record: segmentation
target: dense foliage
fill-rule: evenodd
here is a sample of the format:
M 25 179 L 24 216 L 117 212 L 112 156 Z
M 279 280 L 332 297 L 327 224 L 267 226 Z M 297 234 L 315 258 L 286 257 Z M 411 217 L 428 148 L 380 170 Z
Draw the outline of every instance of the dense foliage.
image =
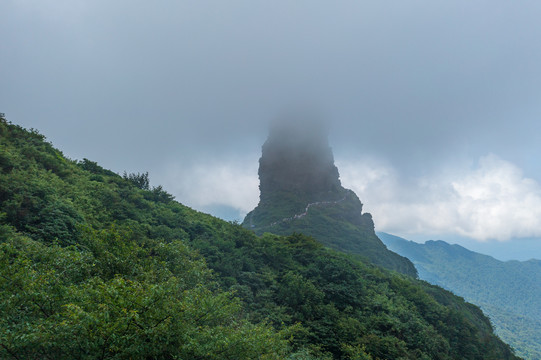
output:
M 431 241 L 421 244 L 383 233 L 379 233 L 380 238 L 393 250 L 411 259 L 418 269 L 420 278 L 448 289 L 463 297 L 467 300 L 480 306 L 490 317 L 498 334 L 518 351 L 516 352 L 527 359 L 541 359 L 541 260 L 503 262 L 488 256 L 470 251 L 458 245 L 451 245 L 443 241 Z
M 86 159 L 78 162 L 66 159 L 39 134 L 0 121 L 0 358 L 104 359 L 109 358 L 184 359 L 326 358 L 351 359 L 515 359 L 510 349 L 495 336 L 488 320 L 479 309 L 446 291 L 410 277 L 396 274 L 326 248 L 312 238 L 297 234 L 285 237 L 268 234 L 259 237 L 237 224 L 228 223 L 192 210 L 178 203 L 160 187 L 150 188 L 147 173 L 119 176 Z
M 413 264 L 406 258 L 388 250 L 374 232 L 374 225 L 370 213 L 362 213 L 362 203 L 353 191 L 341 188 L 332 193 L 316 194 L 301 194 L 283 191 L 263 196 L 256 208 L 245 217 L 243 225 L 260 235 L 267 232 L 283 235 L 288 235 L 297 232 L 312 236 L 325 245 L 333 249 L 362 256 L 366 261 L 416 278 L 417 273 Z
M 246 304 L 252 318 L 257 321 L 267 319 L 276 324 L 288 324 L 301 323 L 305 331 L 294 340 L 299 347 L 308 347 L 321 356 L 327 353 L 339 358 L 408 359 L 495 359 L 512 358 L 508 348 L 493 336 L 490 323 L 479 309 L 446 291 L 410 277 L 389 272 L 376 266 L 363 264 L 356 259 L 328 249 L 309 237 L 299 234 L 284 237 L 268 234 L 256 239 L 238 229 L 238 235 L 223 237 L 217 242 L 199 242 L 197 246 L 221 276 L 223 284 L 237 291 Z
M 63 247 L 56 245 L 47 245 L 12 233 L 4 226 L 0 246 L 0 288 L 2 301 L 0 307 L 0 329 L 0 358 L 31 359 L 184 358 L 194 359 L 265 358 L 280 359 L 286 346 L 280 335 L 268 327 L 255 325 L 240 319 L 240 303 L 230 293 L 219 291 L 204 263 L 180 242 L 147 244 L 141 246 L 132 241 L 126 242 L 123 235 L 113 230 L 105 231 L 88 230 L 78 246 Z
M 0 194 L 2 221 L 0 229 L 0 359 L 106 359 L 110 358 L 183 359 L 283 359 L 288 349 L 285 335 L 266 325 L 250 323 L 243 318 L 240 301 L 229 292 L 222 291 L 202 258 L 180 240 L 187 237 L 183 229 L 165 226 L 168 216 L 189 221 L 183 213 L 196 214 L 175 202 L 160 188 L 142 192 L 133 182 L 136 176 L 124 179 L 87 160 L 77 163 L 67 160 L 36 132 L 27 132 L 16 126 L 0 123 L 1 158 Z M 158 215 L 167 208 L 166 214 Z

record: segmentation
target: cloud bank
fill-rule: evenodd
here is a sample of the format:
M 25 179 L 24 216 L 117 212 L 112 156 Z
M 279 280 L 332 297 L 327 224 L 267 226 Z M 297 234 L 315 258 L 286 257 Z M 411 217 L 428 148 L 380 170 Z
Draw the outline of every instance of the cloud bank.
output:
M 172 164 L 166 167 L 164 178 L 157 181 L 163 183 L 165 188 L 170 190 L 180 202 L 197 210 L 209 211 L 214 208 L 226 206 L 236 209 L 241 217 L 254 208 L 259 200 L 259 181 L 257 175 L 257 158 L 250 158 L 243 161 L 236 161 L 232 162 L 216 161 L 202 162 L 188 166 L 181 167 L 176 164 Z
M 72 1 L 0 0 L 0 80 L 0 111 L 16 124 L 38 129 L 69 156 L 76 159 L 88 158 L 118 173 L 149 171 L 154 184 L 160 184 L 188 206 L 210 212 L 213 205 L 229 206 L 246 213 L 258 202 L 257 156 L 266 134 L 266 122 L 291 103 L 312 102 L 333 122 L 331 141 L 344 185 L 356 191 L 375 220 L 378 229 L 401 234 L 457 234 L 483 240 L 541 235 L 538 223 L 541 174 L 540 122 L 541 70 L 541 2 L 527 1 L 518 6 L 508 1 L 403 2 L 389 7 L 386 2 L 255 1 L 150 2 L 119 0 Z M 473 166 L 454 166 L 465 157 L 480 160 Z M 387 160 L 354 159 L 359 154 Z M 253 155 L 249 161 L 229 160 Z
M 381 160 L 368 158 L 351 161 L 337 159 L 343 186 L 354 190 L 364 204 L 364 211 L 372 213 L 377 230 L 408 236 L 439 236 L 443 234 L 470 238 L 481 242 L 504 241 L 516 238 L 541 237 L 541 184 L 525 176 L 519 167 L 493 154 L 489 154 L 480 158 L 476 163 L 460 168 L 441 170 L 437 173 L 411 179 L 406 178 L 392 165 Z M 166 188 L 171 190 L 180 202 L 197 209 L 210 209 L 223 206 L 235 209 L 241 217 L 254 208 L 259 200 L 257 169 L 257 159 L 252 158 L 234 162 L 219 161 L 199 163 L 187 168 L 170 166 L 164 178 Z
M 445 234 L 462 236 L 481 241 L 505 241 L 510 239 L 541 236 L 541 185 L 534 180 L 524 176 L 522 170 L 509 161 L 504 160 L 493 154 L 489 154 L 480 158 L 476 165 L 469 168 L 443 172 L 406 181 L 402 181 L 397 171 L 391 166 L 372 160 L 353 162 L 342 162 L 338 164 L 343 184 L 356 192 L 365 205 L 365 211 L 372 213 L 375 221 L 377 230 L 406 235 L 423 235 L 427 236 Z

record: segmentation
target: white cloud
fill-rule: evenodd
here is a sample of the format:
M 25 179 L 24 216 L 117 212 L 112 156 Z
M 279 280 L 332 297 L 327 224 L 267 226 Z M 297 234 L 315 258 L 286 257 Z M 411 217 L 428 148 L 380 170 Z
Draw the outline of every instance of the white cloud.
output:
M 191 166 L 172 165 L 168 166 L 165 175 L 161 181 L 166 189 L 170 189 L 178 201 L 196 209 L 200 209 L 215 205 L 225 205 L 237 209 L 243 215 L 255 208 L 259 199 L 259 182 L 257 172 L 257 160 L 247 159 L 246 161 L 230 162 L 215 161 L 198 163 Z
M 469 237 L 480 241 L 495 240 L 503 241 L 515 238 L 541 236 L 541 186 L 534 180 L 526 177 L 517 166 L 494 155 L 488 155 L 481 158 L 475 168 L 449 171 L 442 175 L 437 175 L 406 181 L 390 166 L 373 161 L 343 162 L 339 167 L 344 186 L 353 189 L 365 204 L 365 211 L 372 213 L 378 230 L 411 235 L 432 235 L 451 234 Z
M 372 213 L 377 230 L 408 236 L 420 235 L 425 236 L 454 235 L 484 241 L 494 240 L 505 241 L 514 238 L 541 237 L 541 185 L 533 179 L 527 178 L 517 166 L 494 155 L 488 155 L 481 158 L 475 166 L 464 167 L 414 179 L 406 179 L 392 166 L 376 159 L 365 159 L 354 161 L 337 161 L 343 185 L 355 191 L 364 205 L 364 211 Z M 243 216 L 257 205 L 259 196 L 257 169 L 257 159 L 251 158 L 234 162 L 215 161 L 198 163 L 190 166 L 184 165 L 168 166 L 162 179 L 156 179 L 181 202 L 196 209 L 205 209 L 219 204 L 237 209 Z

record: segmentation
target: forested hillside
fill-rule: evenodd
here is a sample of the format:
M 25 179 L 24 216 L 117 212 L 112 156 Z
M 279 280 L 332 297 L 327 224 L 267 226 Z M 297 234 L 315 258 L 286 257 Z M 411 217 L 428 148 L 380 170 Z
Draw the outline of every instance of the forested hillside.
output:
M 225 222 L 182 206 L 160 187 L 150 188 L 147 173 L 118 175 L 89 160 L 75 161 L 66 158 L 39 134 L 0 120 L 0 358 L 5 359 L 315 359 L 516 359 L 509 347 L 494 335 L 489 321 L 478 308 L 440 288 L 378 267 L 324 247 L 315 239 L 298 234 L 285 237 L 268 234 L 259 237 L 237 224 Z
M 477 253 L 458 245 L 451 245 L 443 241 L 428 241 L 423 244 L 416 243 L 385 233 L 377 233 L 388 247 L 413 261 L 418 270 L 420 278 L 445 288 L 480 306 L 492 321 L 498 334 L 516 349 L 518 354 L 527 359 L 537 360 L 541 358 L 541 261 L 532 259 L 528 261 L 500 261 L 489 256 Z
M 286 336 L 266 325 L 254 325 L 244 319 L 240 301 L 229 292 L 223 291 L 202 258 L 187 243 L 187 231 L 198 226 L 200 215 L 173 201 L 171 196 L 159 188 L 143 190 L 149 182 L 145 174 L 123 178 L 86 159 L 80 162 L 68 160 L 35 131 L 29 132 L 3 121 L 0 125 L 0 215 L 0 359 L 108 359 L 112 358 L 197 359 L 254 358 L 283 359 L 287 352 Z

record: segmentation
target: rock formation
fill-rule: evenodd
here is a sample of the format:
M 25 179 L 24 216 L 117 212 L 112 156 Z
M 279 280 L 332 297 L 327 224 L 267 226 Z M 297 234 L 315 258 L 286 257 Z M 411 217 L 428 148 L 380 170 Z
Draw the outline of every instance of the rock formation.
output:
M 333 153 L 329 145 L 326 126 L 322 122 L 296 121 L 278 121 L 272 124 L 268 138 L 262 148 L 262 155 L 259 162 L 260 201 L 257 207 L 246 216 L 242 224 L 258 233 L 269 232 L 286 235 L 297 231 L 314 237 L 325 245 L 339 250 L 357 254 L 376 264 L 411 275 L 416 276 L 415 268 L 408 260 L 388 250 L 375 234 L 371 214 L 362 214 L 362 203 L 353 191 L 343 188 L 340 182 L 338 170 L 334 163 Z
M 275 122 L 271 128 L 269 136 L 262 148 L 262 156 L 259 162 L 260 191 L 263 196 L 270 192 L 279 191 L 290 191 L 307 194 L 314 193 L 331 192 L 339 190 L 341 186 L 338 171 L 334 163 L 332 151 L 328 144 L 326 129 L 322 123 L 296 122 L 291 123 L 281 122 Z

